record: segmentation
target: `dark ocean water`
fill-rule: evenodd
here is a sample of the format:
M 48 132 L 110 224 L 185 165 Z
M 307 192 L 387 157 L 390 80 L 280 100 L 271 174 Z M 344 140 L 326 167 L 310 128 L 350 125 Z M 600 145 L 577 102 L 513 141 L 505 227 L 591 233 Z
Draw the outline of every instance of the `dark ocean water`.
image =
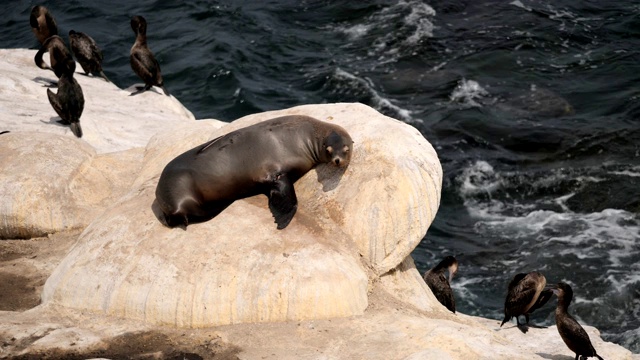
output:
M 443 1 L 428 3 L 415 0 L 357 1 L 189 1 L 181 2 L 117 0 L 98 5 L 76 1 L 40 3 L 51 9 L 65 38 L 70 29 L 89 33 L 105 51 L 105 73 L 122 89 L 139 81 L 129 66 L 128 53 L 135 38 L 128 21 L 133 14 L 147 17 L 149 44 L 160 63 L 168 90 L 199 118 L 215 118 L 227 121 L 252 113 L 312 103 L 361 102 L 415 126 L 435 146 L 444 169 L 442 201 L 436 220 L 413 256 L 421 273 L 451 253 L 462 263 L 453 285 L 459 312 L 501 319 L 507 283 L 515 273 L 540 270 L 551 284 L 562 280 L 572 285 L 575 295 L 572 311 L 579 321 L 599 328 L 604 338 L 640 353 L 640 65 L 640 3 L 633 1 Z M 37 43 L 27 24 L 32 1 L 13 1 L 3 6 L 1 48 L 36 48 Z M 533 315 L 532 323 L 553 324 L 553 302 Z

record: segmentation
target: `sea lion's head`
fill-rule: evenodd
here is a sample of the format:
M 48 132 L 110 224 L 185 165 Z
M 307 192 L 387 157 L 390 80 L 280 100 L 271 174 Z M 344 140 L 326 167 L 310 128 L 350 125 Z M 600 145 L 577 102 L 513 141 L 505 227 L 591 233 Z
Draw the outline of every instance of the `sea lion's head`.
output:
M 324 149 L 327 160 L 326 162 L 331 163 L 336 166 L 345 168 L 349 165 L 353 148 L 353 142 L 350 136 L 345 132 L 340 134 L 333 130 L 326 138 L 324 142 Z

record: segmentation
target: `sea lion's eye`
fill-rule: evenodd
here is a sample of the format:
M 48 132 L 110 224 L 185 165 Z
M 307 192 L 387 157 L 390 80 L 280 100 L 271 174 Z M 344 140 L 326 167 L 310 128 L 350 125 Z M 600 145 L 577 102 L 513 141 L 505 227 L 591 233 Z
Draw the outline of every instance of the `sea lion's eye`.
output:
M 333 149 L 332 146 L 328 146 L 327 145 L 326 150 L 328 154 L 332 154 L 333 153 Z

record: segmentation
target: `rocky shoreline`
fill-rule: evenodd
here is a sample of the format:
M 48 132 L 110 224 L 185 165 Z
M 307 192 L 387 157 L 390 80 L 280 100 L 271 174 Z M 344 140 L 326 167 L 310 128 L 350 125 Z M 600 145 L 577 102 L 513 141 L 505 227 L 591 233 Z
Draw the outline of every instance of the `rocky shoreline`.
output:
M 437 302 L 422 280 L 410 255 L 434 219 L 440 199 L 442 171 L 434 149 L 414 128 L 360 104 L 309 105 L 247 116 L 230 124 L 211 119 L 196 120 L 177 100 L 149 91 L 134 97 L 99 78 L 76 76 L 87 98 L 81 123 L 86 136 L 77 140 L 68 128 L 56 124 L 56 114 L 48 103 L 41 79 L 54 76 L 33 66 L 33 50 L 0 50 L 0 130 L 11 131 L 0 136 L 0 198 L 0 255 L 0 275 L 3 288 L 0 305 L 0 358 L 33 359 L 137 358 L 250 359 L 574 359 L 554 328 L 530 328 L 526 335 L 513 326 L 499 328 L 500 321 L 450 313 Z M 341 125 L 349 131 L 356 143 L 351 166 L 338 181 L 327 167 L 311 171 L 295 184 L 300 207 L 289 228 L 277 232 L 263 196 L 238 201 L 213 220 L 183 229 L 168 229 L 159 224 L 150 207 L 159 174 L 166 162 L 187 149 L 239 127 L 287 114 L 304 114 Z M 603 341 L 594 327 L 585 326 L 598 353 L 607 359 L 640 359 L 621 346 Z

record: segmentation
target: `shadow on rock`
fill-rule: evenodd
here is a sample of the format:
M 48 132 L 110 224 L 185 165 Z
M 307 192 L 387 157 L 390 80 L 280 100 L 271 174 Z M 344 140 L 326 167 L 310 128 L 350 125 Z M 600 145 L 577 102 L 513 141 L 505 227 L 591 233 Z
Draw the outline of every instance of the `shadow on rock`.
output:
M 177 359 L 200 360 L 204 359 L 237 360 L 241 349 L 236 346 L 225 343 L 218 337 L 212 336 L 208 339 L 199 339 L 195 340 L 181 335 L 169 335 L 158 332 L 142 332 L 140 333 L 128 333 L 109 339 L 105 340 L 106 346 L 99 349 L 75 350 L 50 349 L 24 353 L 11 359 L 20 360 L 43 359 L 57 359 L 76 360 L 92 358 L 125 359 Z M 34 338 L 32 342 L 38 340 Z

